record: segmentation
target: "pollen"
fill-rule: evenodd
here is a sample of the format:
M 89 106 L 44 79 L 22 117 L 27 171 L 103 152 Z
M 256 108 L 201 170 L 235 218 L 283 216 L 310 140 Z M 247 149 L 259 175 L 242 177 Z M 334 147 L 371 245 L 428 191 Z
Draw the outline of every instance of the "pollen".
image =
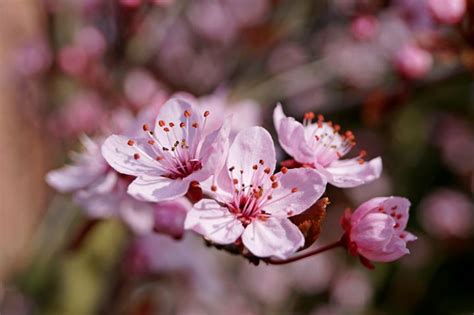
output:
M 291 192 L 294 193 L 298 192 L 300 190 L 296 187 L 295 187 L 291 189 Z
M 181 122 L 180 125 L 181 128 L 183 128 L 187 125 L 183 122 Z
M 143 130 L 145 131 L 149 131 L 150 130 L 148 124 L 144 124 L 143 126 Z
M 286 167 L 282 167 L 281 170 L 282 173 L 285 174 L 288 172 L 288 168 Z
M 133 146 L 135 143 L 136 142 L 132 140 L 128 140 L 127 144 L 130 146 Z
M 270 180 L 273 182 L 277 180 L 276 174 L 275 176 L 274 174 L 270 176 Z
M 272 188 L 274 189 L 278 188 L 279 185 L 278 182 L 277 183 L 276 181 L 272 183 Z
M 233 180 L 233 184 L 236 185 L 238 184 L 238 179 L 234 178 Z
M 191 116 L 191 112 L 187 110 L 185 110 L 184 113 L 184 117 L 189 118 Z
M 160 128 L 161 127 L 165 126 L 165 122 L 163 120 L 159 120 L 158 125 L 159 123 Z
M 209 111 L 205 111 L 203 116 L 206 117 L 208 117 L 210 113 Z
M 169 132 L 171 130 L 167 127 L 166 127 L 162 129 L 166 132 Z
M 173 122 L 170 122 L 169 125 L 172 129 L 175 125 Z
M 211 191 L 216 192 L 217 190 L 217 186 L 216 185 L 212 185 L 211 187 Z
M 199 126 L 200 125 L 196 122 L 195 121 L 192 125 L 193 128 L 198 128 Z
M 264 164 L 264 160 L 259 160 L 259 164 L 263 165 Z
M 259 165 L 255 164 L 252 166 L 253 170 L 257 170 L 258 168 L 258 166 Z
M 155 141 L 153 140 L 148 140 L 148 142 L 147 140 L 148 144 L 153 145 L 155 144 Z
M 267 175 L 268 174 L 271 172 L 271 169 L 267 167 L 267 168 L 264 169 L 264 171 Z
M 133 156 L 134 159 L 136 160 L 140 159 L 140 155 L 137 153 L 136 152 Z

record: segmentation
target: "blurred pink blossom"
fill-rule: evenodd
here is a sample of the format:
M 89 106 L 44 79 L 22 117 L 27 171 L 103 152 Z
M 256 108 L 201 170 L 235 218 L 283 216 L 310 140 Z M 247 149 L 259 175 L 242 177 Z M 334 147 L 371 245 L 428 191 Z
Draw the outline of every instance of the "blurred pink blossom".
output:
M 59 67 L 67 74 L 73 76 L 77 76 L 82 74 L 85 72 L 88 65 L 88 57 L 87 53 L 84 48 L 72 45 L 68 45 L 61 48 L 58 55 L 58 59 Z
M 309 58 L 309 54 L 303 46 L 297 43 L 289 42 L 285 42 L 275 47 L 270 56 L 268 62 L 268 67 L 270 71 L 274 74 L 292 69 L 293 68 L 308 62 Z
M 436 237 L 441 238 L 466 238 L 473 234 L 474 222 L 474 204 L 470 198 L 459 192 L 451 189 L 443 188 L 434 191 L 424 198 L 420 205 L 419 216 L 422 225 L 427 232 Z
M 92 26 L 87 26 L 78 30 L 75 35 L 74 40 L 74 45 L 83 49 L 90 58 L 99 58 L 104 54 L 107 44 L 103 34 L 96 28 Z
M 45 41 L 40 39 L 32 39 L 19 47 L 14 57 L 15 70 L 19 73 L 25 76 L 32 76 L 40 74 L 45 71 L 50 67 L 52 60 L 51 52 Z
M 156 204 L 154 208 L 154 226 L 153 228 L 155 232 L 166 234 L 178 239 L 182 237 L 184 233 L 184 223 L 187 212 L 192 208 L 192 205 L 187 198 L 182 198 L 172 201 L 164 201 Z
M 395 65 L 399 72 L 404 76 L 410 79 L 419 79 L 423 77 L 431 70 L 433 63 L 433 58 L 429 52 L 415 45 L 411 44 L 407 44 L 400 49 L 396 54 L 394 59 Z
M 369 15 L 360 16 L 355 19 L 351 24 L 351 28 L 350 29 L 353 36 L 358 40 L 364 41 L 373 39 L 377 33 L 378 29 L 378 21 L 376 17 Z
M 406 246 L 407 242 L 417 240 L 414 235 L 405 231 L 409 216 L 409 212 L 410 203 L 407 199 L 399 197 L 378 197 L 361 204 L 352 214 L 348 208 L 341 219 L 341 224 L 345 232 L 345 236 L 348 248 L 350 253 L 355 256 L 360 255 L 363 259 L 367 259 L 371 261 L 388 262 L 396 260 L 410 252 Z
M 455 24 L 461 21 L 466 11 L 467 7 L 466 0 L 428 0 L 428 4 L 431 11 L 438 21 L 442 23 L 449 24 Z
M 150 104 L 150 102 L 159 102 L 163 103 L 166 101 L 168 94 L 164 87 L 147 71 L 143 69 L 135 69 L 126 74 L 124 81 L 124 92 L 132 107 L 138 109 Z

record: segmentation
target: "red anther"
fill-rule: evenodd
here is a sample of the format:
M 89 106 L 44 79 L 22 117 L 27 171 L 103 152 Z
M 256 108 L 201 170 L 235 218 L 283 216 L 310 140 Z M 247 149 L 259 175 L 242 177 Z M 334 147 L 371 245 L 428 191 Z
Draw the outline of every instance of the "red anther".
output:
M 189 118 L 191 115 L 190 111 L 186 110 L 184 112 L 184 117 Z
M 143 126 L 143 130 L 145 131 L 149 131 L 150 130 L 148 124 L 144 124 Z
M 155 141 L 153 140 L 148 140 L 148 142 L 147 140 L 148 144 L 153 145 L 155 144 Z
M 196 122 L 195 121 L 192 125 L 193 128 L 198 128 L 199 126 L 200 125 Z
M 279 185 L 277 181 L 276 181 L 272 183 L 272 188 L 274 189 L 278 187 Z
M 340 125 L 336 124 L 334 126 L 334 132 L 337 133 L 339 132 L 341 128 Z
M 208 117 L 210 113 L 209 111 L 205 111 L 204 113 L 204 117 Z
M 329 121 L 327 122 L 328 126 L 332 127 L 333 126 L 333 122 L 331 121 Z
M 133 156 L 134 159 L 136 160 L 140 159 L 140 155 L 137 153 L 136 152 Z
M 304 114 L 304 119 L 306 120 L 310 120 L 314 119 L 315 115 L 313 112 L 308 112 Z
M 238 184 L 238 179 L 234 178 L 233 181 L 233 183 L 234 185 Z
M 159 123 L 160 128 L 161 127 L 165 126 L 165 122 L 163 120 L 159 120 L 158 125 Z
M 268 195 L 267 198 L 267 200 L 271 200 L 273 198 L 272 195 Z
M 291 189 L 291 192 L 294 193 L 298 192 L 300 190 L 296 187 L 295 187 Z
M 281 170 L 282 173 L 285 174 L 288 172 L 288 168 L 286 167 L 282 167 Z
M 361 150 L 359 154 L 360 159 L 361 158 L 365 158 L 363 157 L 367 156 L 367 151 L 363 150 Z
M 406 234 L 403 233 L 398 236 L 403 239 L 404 238 L 406 237 Z
M 212 185 L 211 187 L 211 191 L 216 192 L 217 190 L 217 186 L 216 185 Z
M 267 167 L 267 168 L 264 169 L 264 171 L 267 175 L 268 174 L 271 172 L 271 169 Z
M 396 219 L 400 220 L 402 218 L 402 214 L 397 214 L 396 217 Z
M 157 156 L 156 159 L 158 161 L 160 161 L 164 159 L 162 156 Z
M 363 159 L 358 159 L 358 163 L 361 165 L 363 165 L 365 162 L 365 160 Z
M 181 128 L 183 128 L 187 125 L 183 122 L 181 122 L 180 125 Z
M 259 164 L 263 165 L 264 163 L 264 161 L 263 160 L 259 160 Z
M 252 166 L 253 170 L 257 170 L 258 169 L 258 165 L 256 164 Z
M 170 127 L 174 127 L 176 125 L 172 122 L 170 122 L 169 125 Z
M 399 207 L 395 206 L 394 206 L 390 209 L 395 210 Z
M 321 140 L 319 139 L 321 138 L 317 135 L 315 135 L 316 142 L 317 141 Z
M 136 142 L 132 140 L 128 140 L 127 144 L 130 146 L 133 146 L 135 143 Z
M 169 132 L 171 130 L 167 127 L 166 127 L 162 129 L 166 132 Z
M 273 182 L 277 180 L 277 177 L 275 175 L 271 175 L 273 176 L 270 176 L 270 180 Z

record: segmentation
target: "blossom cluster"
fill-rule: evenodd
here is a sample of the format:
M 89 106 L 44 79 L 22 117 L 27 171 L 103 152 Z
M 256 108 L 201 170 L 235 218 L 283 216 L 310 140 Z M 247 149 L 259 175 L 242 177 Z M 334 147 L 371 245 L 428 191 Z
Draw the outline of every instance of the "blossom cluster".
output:
M 280 145 L 292 158 L 277 165 L 276 150 L 271 134 L 261 126 L 249 126 L 231 134 L 233 122 L 243 118 L 223 114 L 217 116 L 196 100 L 177 95 L 157 108 L 148 109 L 133 119 L 128 118 L 114 134 L 95 140 L 84 138 L 85 152 L 71 156 L 74 164 L 49 173 L 46 181 L 61 192 L 74 192 L 75 199 L 97 217 L 119 215 L 138 233 L 164 233 L 180 239 L 184 230 L 192 230 L 201 235 L 211 244 L 235 251 L 248 258 L 264 260 L 271 263 L 285 263 L 294 259 L 296 252 L 310 245 L 304 232 L 294 219 L 301 215 L 309 216 L 309 221 L 322 220 L 306 210 L 316 206 L 326 190 L 327 183 L 342 188 L 359 186 L 377 179 L 383 170 L 380 156 L 367 162 L 365 150 L 353 158 L 343 159 L 355 145 L 355 137 L 351 131 L 341 132 L 340 126 L 324 119 L 323 115 L 305 114 L 303 124 L 285 115 L 280 104 L 274 110 L 274 123 Z M 402 197 L 381 197 L 372 199 L 361 205 L 353 214 L 346 212 L 340 222 L 345 232 L 337 246 L 345 246 L 351 254 L 358 256 L 368 267 L 371 261 L 393 261 L 408 253 L 406 243 L 417 238 L 405 231 L 410 203 Z

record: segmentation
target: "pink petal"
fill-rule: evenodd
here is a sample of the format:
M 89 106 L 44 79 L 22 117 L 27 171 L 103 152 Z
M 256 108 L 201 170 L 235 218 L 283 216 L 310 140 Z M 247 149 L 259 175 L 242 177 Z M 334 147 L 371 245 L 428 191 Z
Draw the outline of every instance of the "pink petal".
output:
M 175 180 L 160 176 L 152 176 L 142 175 L 134 180 L 128 187 L 128 193 L 138 199 L 145 201 L 156 202 L 173 199 L 184 196 L 188 190 L 190 182 L 186 180 L 176 179 Z
M 253 165 L 259 165 L 260 160 L 264 161 L 264 167 L 269 167 L 272 173 L 275 168 L 276 161 L 274 144 L 270 134 L 263 127 L 250 127 L 238 133 L 229 150 L 229 155 L 227 163 L 227 168 L 235 167 L 234 174 L 236 177 L 240 178 L 240 171 L 243 171 L 242 177 L 244 183 L 248 184 L 251 182 L 254 171 L 252 168 Z
M 154 231 L 160 233 L 168 234 L 176 238 L 182 237 L 184 230 L 184 222 L 188 211 L 192 208 L 192 204 L 188 199 L 184 198 L 174 200 L 161 202 L 156 204 L 154 211 Z
M 373 212 L 376 213 L 381 206 L 382 206 L 383 202 L 389 198 L 393 198 L 391 197 L 376 197 L 378 198 L 373 198 L 365 202 L 358 207 L 353 213 L 351 217 L 351 220 L 352 224 L 357 224 L 363 217 L 369 213 Z
M 140 201 L 133 198 L 127 195 L 123 200 L 120 205 L 119 213 L 121 218 L 130 228 L 134 233 L 139 234 L 146 234 L 152 232 L 154 224 L 154 216 L 153 211 L 152 204 Z
M 214 242 L 220 244 L 230 244 L 234 242 L 242 235 L 244 228 L 240 221 L 224 207 L 221 207 L 218 203 L 213 200 L 207 199 L 203 199 L 194 205 L 194 206 L 188 214 L 185 221 L 185 229 L 190 229 L 200 234 Z
M 379 213 L 369 213 L 357 224 L 352 227 L 350 239 L 356 243 L 359 249 L 374 251 L 382 251 L 395 234 L 394 226 L 395 222 L 393 218 L 385 214 Z
M 140 152 L 133 146 L 128 145 L 129 138 L 117 135 L 113 135 L 108 137 L 102 146 L 102 155 L 112 168 L 113 168 L 120 173 L 134 176 L 138 176 L 142 174 L 146 174 L 159 176 L 164 173 L 159 168 L 159 162 L 153 159 L 156 155 L 151 149 L 150 145 L 147 144 L 147 139 L 133 139 L 136 145 L 150 156 L 146 156 Z M 133 155 L 139 153 L 139 159 L 135 159 Z
M 314 163 L 314 155 L 311 149 L 307 145 L 304 128 L 302 124 L 291 117 L 286 117 L 282 109 L 281 104 L 278 104 L 274 111 L 273 117 L 275 128 L 277 132 L 280 145 L 287 153 L 300 163 Z
M 272 194 L 272 200 L 265 203 L 264 210 L 272 214 L 282 214 L 286 216 L 292 216 L 303 212 L 316 202 L 322 195 L 325 191 L 326 187 L 326 179 L 317 172 L 316 170 L 307 168 L 300 168 L 298 169 L 290 169 L 286 174 L 278 173 L 276 176 L 281 179 L 278 180 L 279 186 Z
M 173 137 L 171 137 L 173 142 L 177 139 L 186 139 L 189 145 L 196 141 L 195 137 L 199 137 L 199 132 L 202 128 L 193 128 L 191 124 L 196 123 L 201 127 L 203 122 L 203 116 L 197 107 L 192 105 L 183 99 L 173 98 L 164 103 L 157 116 L 154 128 L 154 134 L 155 136 L 163 146 L 170 147 L 174 145 L 170 142 L 168 133 L 162 129 L 166 127 L 172 129 Z M 189 112 L 190 115 L 188 119 L 184 115 L 185 111 Z M 185 127 L 181 128 L 179 123 L 184 123 Z M 164 123 L 166 124 L 160 127 L 160 122 Z M 170 127 L 170 123 L 174 123 L 174 127 Z
M 337 187 L 346 188 L 355 187 L 367 183 L 376 179 L 379 177 L 382 171 L 382 161 L 380 157 L 378 157 L 362 164 L 361 164 L 355 159 L 334 161 L 325 170 L 321 170 L 321 173 L 328 177 L 328 182 Z
M 101 177 L 103 173 L 103 169 L 93 169 L 86 165 L 72 165 L 70 166 L 66 166 L 56 170 L 50 171 L 46 176 L 46 182 L 51 186 L 57 190 L 62 193 L 75 191 L 84 188 L 88 186 Z
M 408 199 L 400 197 L 390 197 L 385 200 L 381 206 L 385 209 L 386 213 L 392 217 L 393 217 L 397 224 L 395 227 L 395 231 L 399 232 L 403 231 L 406 227 L 408 221 L 409 215 L 409 211 L 410 203 Z
M 229 148 L 229 138 L 231 126 L 231 119 L 229 116 L 223 123 L 221 127 L 210 134 L 206 138 L 203 144 L 199 153 L 200 159 L 203 166 L 202 170 L 210 174 L 217 174 L 224 166 L 227 156 Z
M 304 238 L 300 230 L 292 223 L 287 219 L 282 219 L 270 217 L 268 220 L 254 220 L 251 224 L 246 227 L 242 237 L 242 241 L 249 251 L 256 256 L 261 257 L 268 257 L 272 256 L 284 259 L 297 251 L 304 243 Z
M 391 241 L 386 247 L 383 251 L 377 251 L 365 250 L 363 249 L 359 250 L 360 254 L 372 261 L 385 262 L 390 262 L 398 259 L 405 255 L 410 253 L 406 246 L 406 242 L 395 236 Z

